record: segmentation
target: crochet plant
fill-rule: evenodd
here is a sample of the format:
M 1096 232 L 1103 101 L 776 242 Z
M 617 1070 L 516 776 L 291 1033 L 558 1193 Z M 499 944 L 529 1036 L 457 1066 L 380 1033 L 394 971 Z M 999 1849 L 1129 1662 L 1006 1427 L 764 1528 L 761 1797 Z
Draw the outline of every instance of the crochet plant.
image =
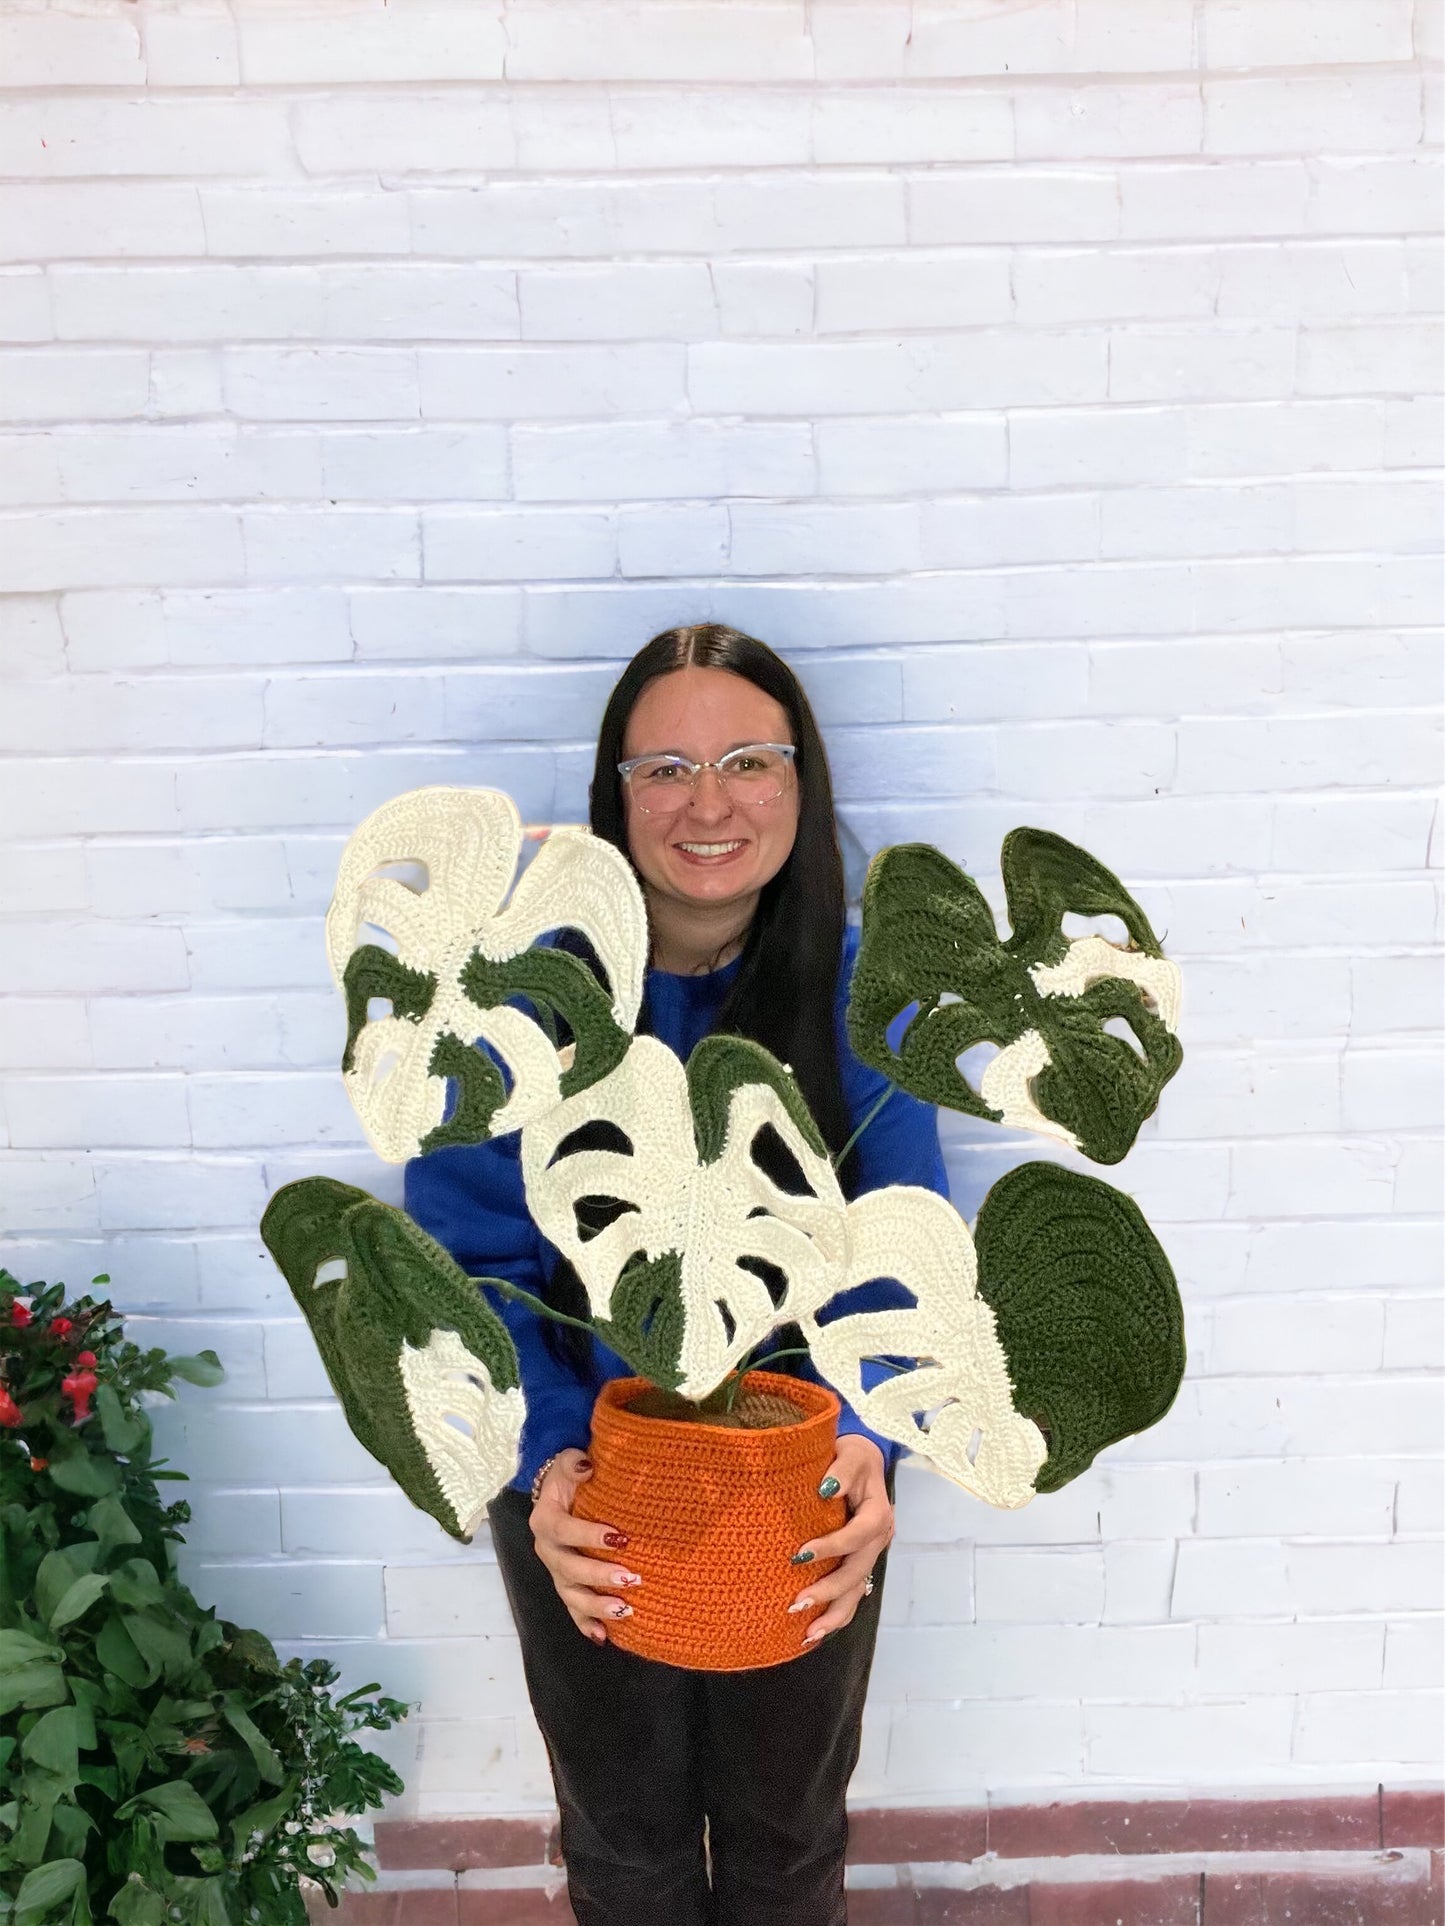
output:
M 1049 1163 L 1020 1165 L 989 1190 L 973 1233 L 943 1197 L 906 1185 L 847 1199 L 791 1072 L 756 1043 L 710 1035 L 684 1063 L 654 1037 L 634 1035 L 647 952 L 646 912 L 630 865 L 584 829 L 556 830 L 513 887 L 524 832 L 511 801 L 493 791 L 432 788 L 412 792 L 375 811 L 348 844 L 326 932 L 331 966 L 348 1008 L 346 1085 L 373 1146 L 389 1162 L 518 1130 L 526 1199 L 539 1228 L 578 1271 L 595 1332 L 643 1378 L 695 1401 L 716 1393 L 781 1325 L 799 1325 L 818 1369 L 867 1422 L 991 1505 L 1015 1507 L 1078 1476 L 1104 1447 L 1157 1421 L 1171 1405 L 1185 1366 L 1181 1307 L 1168 1261 L 1133 1201 L 1099 1180 Z M 1002 941 L 976 884 L 933 848 L 886 849 L 870 867 L 847 1025 L 858 1054 L 916 1097 L 1060 1140 L 1100 1163 L 1120 1160 L 1178 1065 L 1178 975 L 1125 887 L 1084 851 L 1045 831 L 1017 829 L 1004 842 L 1003 871 L 1012 932 Z M 306 1316 L 354 1432 L 422 1508 L 460 1539 L 513 1473 L 525 1409 L 511 1339 L 479 1287 L 520 1295 L 500 1279 L 471 1279 L 402 1212 L 328 1179 L 291 1183 L 271 1201 L 261 1232 Z M 854 1288 L 884 1278 L 901 1287 L 906 1306 L 839 1311 Z M 1128 942 L 1064 935 L 1068 915 L 1120 918 Z M 585 937 L 605 980 L 568 950 L 537 943 L 564 930 Z M 957 1062 L 980 1042 L 998 1050 L 974 1089 Z M 787 1189 L 773 1177 L 779 1140 L 794 1166 Z

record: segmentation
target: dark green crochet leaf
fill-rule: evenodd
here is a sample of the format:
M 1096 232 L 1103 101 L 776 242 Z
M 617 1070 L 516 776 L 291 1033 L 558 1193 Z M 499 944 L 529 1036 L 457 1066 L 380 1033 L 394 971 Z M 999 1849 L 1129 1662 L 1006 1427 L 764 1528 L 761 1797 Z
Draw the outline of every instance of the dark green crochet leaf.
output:
M 904 1089 L 925 1100 L 997 1122 L 1002 1113 L 988 1106 L 956 1070 L 956 1058 L 982 1040 L 1004 1046 L 1025 1029 L 1016 1006 L 1019 970 L 1000 945 L 991 911 L 973 879 L 929 844 L 900 844 L 882 851 L 871 863 L 864 890 L 860 947 L 852 979 L 847 1014 L 849 1037 L 857 1054 Z M 888 1045 L 887 1030 L 895 1018 L 916 1002 L 918 1010 L 905 1029 L 896 1054 Z
M 1044 1161 L 1017 1166 L 994 1184 L 983 1202 L 974 1231 L 980 1295 L 992 1306 L 1020 1412 L 1034 1420 L 1049 1439 L 1049 1456 L 1035 1483 L 1039 1492 L 1056 1490 L 1082 1473 L 1104 1447 L 1157 1422 L 1170 1409 L 1186 1367 L 1182 1307 L 1170 1263 L 1133 1200 L 1100 1180 Z
M 725 1034 L 714 1034 L 703 1039 L 694 1049 L 686 1065 L 689 1096 L 699 1163 L 710 1164 L 720 1158 L 725 1145 L 730 1103 L 736 1090 L 748 1084 L 765 1084 L 777 1092 L 788 1115 L 809 1147 L 820 1155 L 827 1155 L 826 1145 L 790 1071 L 760 1045 L 750 1040 Z
M 447 1031 L 438 1036 L 428 1066 L 431 1075 L 454 1080 L 457 1086 L 457 1100 L 451 1116 L 428 1132 L 419 1144 L 423 1154 L 448 1146 L 475 1144 L 487 1140 L 493 1115 L 507 1099 L 507 1089 L 500 1071 L 485 1051 Z
M 685 1323 L 681 1287 L 681 1254 L 667 1251 L 654 1260 L 638 1254 L 624 1267 L 612 1292 L 609 1318 L 592 1320 L 599 1337 L 639 1374 L 661 1389 L 674 1390 L 681 1380 L 679 1360 Z
M 356 1042 L 368 1019 L 368 1005 L 373 998 L 390 1000 L 395 1017 L 418 1021 L 430 1008 L 436 992 L 435 975 L 410 968 L 385 948 L 373 944 L 361 946 L 352 953 L 342 974 L 348 1026 L 342 1065 L 343 1073 L 352 1070 Z
M 1115 915 L 1124 923 L 1132 947 L 1156 958 L 1164 954 L 1142 910 L 1116 876 L 1084 850 L 1052 832 L 1024 826 L 1009 832 L 1002 845 L 1001 867 L 1012 933 L 1006 948 L 1032 962 L 1057 963 L 1064 955 L 1070 941 L 1061 930 L 1065 913 L 1092 916 Z
M 424 1349 L 435 1329 L 455 1331 L 468 1351 L 483 1364 L 497 1393 L 520 1385 L 517 1357 L 504 1324 L 481 1297 L 478 1280 L 470 1280 L 443 1249 L 403 1212 L 335 1179 L 316 1177 L 291 1183 L 275 1194 L 261 1222 L 261 1235 L 311 1328 L 328 1375 L 356 1438 L 387 1469 L 414 1504 L 434 1517 L 452 1536 L 464 1539 L 467 1520 L 457 1518 L 410 1423 L 400 1364 L 403 1343 Z M 338 1259 L 345 1261 L 345 1276 L 317 1283 L 317 1269 Z
M 1182 1048 L 1162 1020 L 1146 1007 L 1137 987 L 1117 978 L 1098 980 L 1080 996 L 1040 999 L 1047 1007 L 1038 1025 L 1046 1037 L 1052 1060 L 1033 1081 L 1034 1099 L 1044 1114 L 1074 1132 L 1081 1150 L 1097 1163 L 1111 1165 L 1124 1159 L 1135 1141 L 1140 1123 L 1156 1109 L 1159 1092 L 1182 1062 Z M 1124 1019 L 1146 1053 L 1142 1057 L 1128 1042 L 1105 1031 L 1104 1023 L 1115 1017 Z
M 467 996 L 480 1007 L 489 1008 L 525 996 L 541 1015 L 559 1017 L 569 1028 L 576 1048 L 573 1063 L 560 1079 L 561 1094 L 566 1098 L 586 1089 L 615 1069 L 625 1054 L 632 1038 L 613 1019 L 610 997 L 583 961 L 561 949 L 533 948 L 498 963 L 474 951 L 459 976 Z
M 1021 827 L 1004 839 L 1002 866 L 1013 934 L 1001 943 L 989 906 L 972 878 L 929 845 L 905 844 L 882 851 L 870 868 L 864 892 L 862 934 L 848 1008 L 848 1033 L 858 1056 L 919 1098 L 995 1122 L 1004 1119 L 961 1074 L 957 1059 L 979 1043 L 1005 1049 L 1032 1030 L 1042 1035 L 1052 1062 L 1033 1082 L 1033 1099 L 1044 1116 L 1073 1132 L 1083 1153 L 1103 1164 L 1123 1158 L 1182 1060 L 1182 1048 L 1139 986 L 1121 978 L 1103 979 L 1079 996 L 1041 995 L 1029 970 L 1060 963 L 1071 945 L 1062 925 L 1066 914 L 1119 916 L 1134 949 L 1155 958 L 1163 954 L 1145 915 L 1120 882 L 1087 853 L 1050 832 Z M 888 1026 L 915 1005 L 896 1052 L 888 1044 Z M 1139 1047 L 1103 1028 L 1111 1018 L 1123 1018 Z

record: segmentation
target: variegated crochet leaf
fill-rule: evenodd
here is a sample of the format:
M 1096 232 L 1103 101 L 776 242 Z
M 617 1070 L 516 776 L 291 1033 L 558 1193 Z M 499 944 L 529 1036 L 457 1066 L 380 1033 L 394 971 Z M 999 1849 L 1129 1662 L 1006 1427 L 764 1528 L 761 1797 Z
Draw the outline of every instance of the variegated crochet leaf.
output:
M 967 1227 L 952 1206 L 935 1192 L 909 1186 L 894 1186 L 864 1194 L 847 1209 L 848 1257 L 843 1290 L 882 1278 L 895 1279 L 915 1300 L 911 1307 L 846 1313 L 827 1322 L 808 1314 L 800 1321 L 818 1369 L 873 1430 L 906 1446 L 984 1502 L 1007 1509 L 1028 1503 L 1047 1451 L 1038 1427 L 1014 1407 L 1009 1364 L 989 1305 L 978 1295 L 974 1249 Z M 887 1358 L 897 1365 L 869 1388 L 863 1362 Z
M 1004 840 L 1001 865 L 1013 934 L 1000 942 L 991 911 L 973 879 L 929 845 L 897 845 L 875 857 L 865 886 L 861 943 L 848 1010 L 849 1035 L 859 1056 L 916 1096 L 993 1121 L 1055 1137 L 1102 1164 L 1124 1157 L 1183 1058 L 1176 1034 L 1181 983 L 1139 906 L 1116 878 L 1080 848 L 1049 832 L 1020 827 Z M 1070 940 L 1062 927 L 1065 914 L 1120 917 L 1129 936 L 1127 947 L 1095 934 Z M 959 1068 L 959 1058 L 979 1043 L 998 1046 L 974 1089 Z M 889 1025 L 911 1011 L 896 1052 L 888 1042 Z M 1121 1022 L 1129 1034 L 1117 1035 L 1109 1026 Z
M 604 1075 L 621 1060 L 637 1017 L 647 952 L 646 914 L 637 880 L 622 853 L 578 826 L 556 828 L 512 889 L 524 831 L 512 800 L 496 791 L 438 787 L 414 790 L 385 804 L 364 821 L 347 844 L 325 929 L 331 969 L 347 998 L 348 1035 L 343 1064 L 345 1086 L 374 1149 L 396 1163 L 427 1150 L 503 1134 Z M 563 950 L 531 948 L 541 934 L 565 928 L 581 932 L 593 946 L 611 985 L 610 1000 L 585 964 Z M 573 1041 L 560 1051 L 546 1028 L 510 1001 L 521 997 L 568 1024 Z M 406 867 L 425 872 L 421 888 L 390 873 Z M 511 1091 L 496 1064 L 476 1043 L 488 1044 L 510 1074 Z M 389 936 L 393 947 L 362 939 L 368 929 Z
M 1132 1198 L 1094 1177 L 1041 1161 L 1016 1166 L 990 1188 L 975 1226 L 979 1294 L 991 1306 L 1014 1384 L 1016 1404 L 1048 1435 L 1049 1456 L 1036 1484 L 1040 1493 L 1056 1490 L 1086 1469 L 1100 1450 L 1163 1419 L 1177 1394 L 1186 1362 L 1182 1307 L 1171 1264 Z
M 541 1231 L 577 1268 L 600 1336 L 652 1382 L 699 1399 L 707 1394 L 774 1329 L 817 1307 L 836 1291 L 845 1247 L 843 1199 L 823 1143 L 789 1073 L 758 1045 L 725 1035 L 703 1039 L 686 1066 L 658 1040 L 643 1035 L 609 1076 L 528 1125 L 522 1136 L 522 1165 L 528 1204 Z
M 262 1220 L 261 1234 L 306 1318 L 351 1429 L 415 1504 L 465 1543 L 485 1506 L 514 1475 L 525 1408 L 516 1355 L 505 1326 L 449 1255 L 402 1212 L 350 1186 L 319 1176 L 291 1183 L 275 1194 Z

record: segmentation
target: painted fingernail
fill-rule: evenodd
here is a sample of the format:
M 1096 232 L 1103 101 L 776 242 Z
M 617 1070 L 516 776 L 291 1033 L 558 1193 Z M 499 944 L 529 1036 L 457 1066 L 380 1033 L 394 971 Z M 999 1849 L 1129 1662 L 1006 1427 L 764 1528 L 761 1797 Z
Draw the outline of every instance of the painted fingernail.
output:
M 826 1631 L 820 1631 L 814 1628 L 806 1632 L 803 1643 L 808 1644 L 818 1643 L 831 1634 Z
M 613 1549 L 625 1549 L 630 1542 L 628 1535 L 618 1531 L 608 1531 L 604 1536 L 604 1545 Z
M 632 1615 L 634 1609 L 624 1602 L 616 1605 L 612 1608 L 612 1616 L 617 1619 Z
M 812 1608 L 814 1601 L 811 1597 L 803 1596 L 793 1602 L 787 1609 L 789 1614 L 801 1612 Z
M 585 1471 L 590 1471 L 594 1469 L 593 1462 L 590 1458 L 584 1456 L 578 1460 L 575 1469 L 580 1472 Z
M 815 1555 L 811 1549 L 803 1549 L 791 1557 L 790 1562 L 796 1565 L 812 1562 Z
M 597 1645 L 605 1645 L 607 1641 L 605 1632 L 599 1629 L 594 1631 L 589 1631 L 587 1635 L 592 1642 Z
M 622 1587 L 631 1587 L 640 1585 L 642 1581 L 639 1575 L 623 1570 L 613 1572 L 612 1583 Z
M 841 1489 L 839 1479 L 828 1475 L 821 1483 L 818 1489 L 819 1498 L 826 1500 L 837 1496 Z

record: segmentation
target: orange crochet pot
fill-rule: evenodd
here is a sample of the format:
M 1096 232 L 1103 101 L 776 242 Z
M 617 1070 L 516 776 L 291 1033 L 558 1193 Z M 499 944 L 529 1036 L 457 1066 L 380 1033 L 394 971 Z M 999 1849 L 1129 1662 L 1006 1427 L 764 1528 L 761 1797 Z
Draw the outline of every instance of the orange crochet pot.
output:
M 642 1657 L 691 1670 L 734 1671 L 775 1666 L 804 1654 L 804 1630 L 825 1607 L 790 1615 L 786 1609 L 810 1578 L 833 1570 L 836 1559 L 795 1566 L 790 1558 L 803 1542 L 841 1527 L 848 1515 L 842 1498 L 821 1500 L 817 1491 L 834 1457 L 839 1399 L 825 1387 L 778 1373 L 751 1372 L 743 1389 L 783 1396 L 804 1414 L 801 1422 L 767 1429 L 743 1430 L 641 1415 L 625 1407 L 649 1387 L 640 1377 L 612 1381 L 604 1387 L 593 1410 L 590 1453 L 595 1475 L 577 1490 L 575 1515 L 605 1522 L 629 1537 L 627 1551 L 595 1554 L 634 1569 L 643 1582 L 625 1594 L 634 1613 L 609 1627 L 609 1642 Z

